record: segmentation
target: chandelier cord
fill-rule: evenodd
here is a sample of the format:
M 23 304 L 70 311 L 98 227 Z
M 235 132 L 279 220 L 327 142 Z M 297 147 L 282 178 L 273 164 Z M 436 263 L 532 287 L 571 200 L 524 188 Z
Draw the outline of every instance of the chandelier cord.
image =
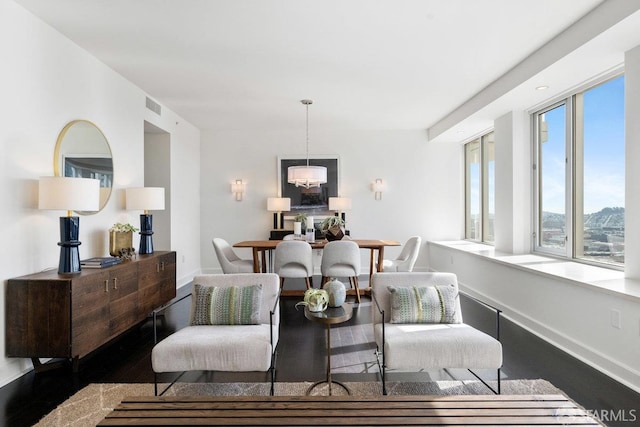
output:
M 309 106 L 314 102 L 309 99 L 304 99 L 300 101 L 306 108 L 306 167 L 304 162 L 301 166 L 289 166 L 288 171 L 288 182 L 295 185 L 297 188 L 301 186 L 307 188 L 318 187 L 327 182 L 327 168 L 324 166 L 310 166 L 309 137 Z
M 309 166 L 309 105 L 307 102 L 306 107 L 306 164 L 308 168 Z

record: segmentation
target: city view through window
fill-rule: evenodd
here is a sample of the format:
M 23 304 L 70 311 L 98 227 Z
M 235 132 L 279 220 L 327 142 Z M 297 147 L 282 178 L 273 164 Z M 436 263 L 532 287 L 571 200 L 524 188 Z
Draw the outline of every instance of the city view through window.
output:
M 538 115 L 540 166 L 539 184 L 540 218 L 538 243 L 540 247 L 555 250 L 562 250 L 576 258 L 616 264 L 624 264 L 625 203 L 624 122 L 624 77 L 620 76 L 574 96 L 570 118 L 567 114 L 567 102 Z M 570 129 L 574 139 L 567 138 L 567 130 L 573 121 L 576 125 Z M 573 248 L 566 248 L 566 241 L 573 240 Z M 567 167 L 573 157 L 573 170 Z M 566 228 L 573 223 L 573 234 Z M 567 174 L 572 172 L 571 179 L 567 180 Z M 567 140 L 573 141 L 573 146 L 567 144 Z M 568 221 L 567 213 L 572 216 Z

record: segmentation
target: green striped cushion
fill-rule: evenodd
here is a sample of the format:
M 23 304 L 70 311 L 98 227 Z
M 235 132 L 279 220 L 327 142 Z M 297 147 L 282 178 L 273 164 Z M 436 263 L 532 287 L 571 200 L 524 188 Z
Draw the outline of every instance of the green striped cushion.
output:
M 388 289 L 391 295 L 391 323 L 460 323 L 456 319 L 456 304 L 457 292 L 453 286 L 409 287 L 399 287 L 389 286 Z
M 217 287 L 195 284 L 194 308 L 190 325 L 250 325 L 259 324 L 262 289 L 262 284 L 240 287 L 235 286 L 229 287 Z

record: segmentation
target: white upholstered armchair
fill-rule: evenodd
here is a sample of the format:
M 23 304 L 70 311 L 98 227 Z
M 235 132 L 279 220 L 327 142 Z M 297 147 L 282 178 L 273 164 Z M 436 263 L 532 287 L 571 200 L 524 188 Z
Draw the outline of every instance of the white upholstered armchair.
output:
M 259 371 L 270 372 L 271 394 L 273 395 L 275 376 L 275 358 L 279 335 L 280 316 L 279 311 L 279 280 L 277 275 L 272 273 L 241 273 L 239 274 L 212 274 L 195 276 L 193 282 L 190 325 L 172 334 L 154 346 L 151 357 L 153 370 L 155 374 L 155 393 L 158 394 L 158 374 L 168 372 L 201 371 L 227 371 L 236 372 Z
M 430 273 L 393 272 L 373 274 L 371 286 L 374 331 L 384 395 L 386 392 L 386 369 L 408 370 L 460 368 L 467 369 L 496 393 L 500 394 L 500 369 L 502 365 L 502 346 L 498 339 L 463 323 L 456 275 L 452 273 Z M 471 370 L 475 369 L 497 369 L 497 392 Z M 496 310 L 499 323 L 500 311 Z

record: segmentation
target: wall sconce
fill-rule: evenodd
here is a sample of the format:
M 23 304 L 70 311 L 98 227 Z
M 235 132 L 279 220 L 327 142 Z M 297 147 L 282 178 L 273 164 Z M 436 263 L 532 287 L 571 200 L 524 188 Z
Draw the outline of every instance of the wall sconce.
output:
M 59 274 L 77 273 L 81 271 L 79 251 L 78 246 L 82 243 L 78 240 L 79 234 L 79 216 L 72 216 L 72 211 L 99 211 L 100 181 L 96 179 L 64 177 L 39 177 L 39 196 L 38 205 L 39 209 L 52 210 L 67 210 L 67 217 L 60 217 L 60 228 L 60 254 L 58 270 Z
M 329 210 L 336 211 L 336 216 L 341 216 L 342 220 L 346 222 L 346 216 L 344 210 L 350 210 L 352 205 L 350 198 L 340 197 L 329 197 Z
M 382 200 L 382 192 L 385 191 L 386 187 L 382 180 L 383 179 L 376 179 L 371 185 L 372 190 L 375 194 L 375 200 Z
M 274 212 L 273 217 L 273 229 L 283 229 L 284 227 L 283 211 L 289 211 L 291 199 L 289 198 L 267 198 L 267 211 Z M 280 218 L 279 227 L 278 226 L 278 217 Z
M 140 188 L 126 188 L 126 208 L 130 210 L 143 210 L 145 213 L 140 215 L 140 236 L 139 254 L 151 254 L 154 252 L 152 236 L 153 235 L 152 224 L 152 215 L 147 212 L 150 210 L 164 210 L 165 207 L 164 188 L 158 187 L 144 187 Z
M 234 193 L 236 202 L 237 201 L 242 201 L 243 197 L 243 194 L 245 190 L 245 185 L 240 178 L 235 181 L 236 182 L 231 184 L 231 192 Z

